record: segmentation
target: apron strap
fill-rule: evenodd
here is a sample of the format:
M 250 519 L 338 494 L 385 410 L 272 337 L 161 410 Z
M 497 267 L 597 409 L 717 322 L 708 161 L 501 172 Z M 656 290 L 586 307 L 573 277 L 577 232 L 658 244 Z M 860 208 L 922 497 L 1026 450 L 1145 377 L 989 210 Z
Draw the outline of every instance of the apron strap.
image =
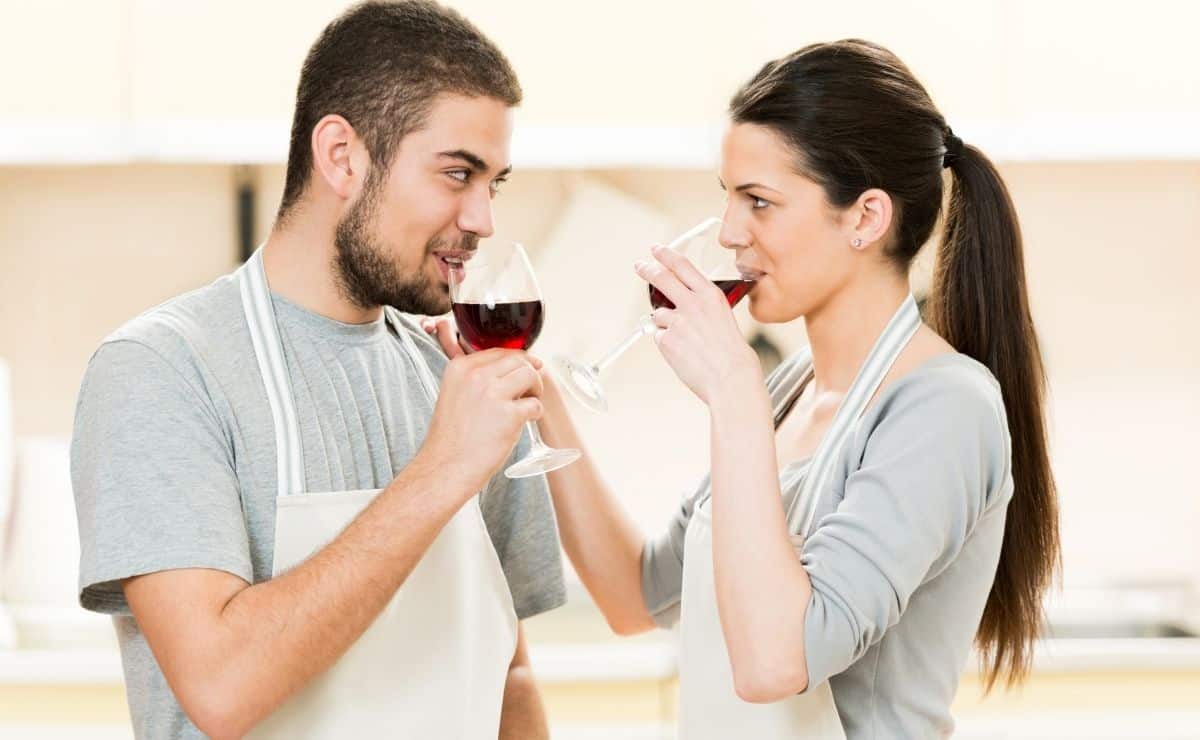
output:
M 237 272 L 241 292 L 242 304 L 254 350 L 271 409 L 276 441 L 278 496 L 285 496 L 306 491 L 302 447 L 293 395 L 281 340 L 272 304 L 262 256 L 262 246 L 252 256 Z
M 431 403 L 436 403 L 439 385 L 428 365 L 424 360 L 415 342 L 401 322 L 401 312 L 393 306 L 383 306 L 386 319 L 392 327 L 415 367 L 419 381 L 428 396 Z
M 898 357 L 918 330 L 921 320 L 915 299 L 910 292 L 877 340 L 840 405 L 831 425 L 823 437 L 804 478 L 800 490 L 789 506 L 787 514 L 788 529 L 790 533 L 808 536 L 812 527 L 820 491 L 824 490 L 832 473 L 837 454 Z
M 812 371 L 812 351 L 810 345 L 806 345 L 796 352 L 786 365 L 781 365 L 767 380 L 768 391 L 774 400 L 772 407 L 774 424 L 776 429 L 788 410 L 793 406 L 800 392 L 811 379 Z
M 252 256 L 237 272 L 243 307 L 255 355 L 266 391 L 274 425 L 277 459 L 278 497 L 306 492 L 302 444 L 292 388 L 263 262 L 263 250 L 260 246 Z M 419 381 L 432 402 L 436 402 L 437 383 L 408 332 L 400 321 L 400 312 L 393 307 L 384 306 L 385 316 L 416 368 Z

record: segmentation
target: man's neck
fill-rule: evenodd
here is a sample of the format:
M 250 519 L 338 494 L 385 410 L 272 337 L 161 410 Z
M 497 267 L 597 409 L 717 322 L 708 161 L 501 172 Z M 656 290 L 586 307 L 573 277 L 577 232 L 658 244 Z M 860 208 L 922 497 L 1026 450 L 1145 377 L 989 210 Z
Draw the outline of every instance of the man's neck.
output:
M 302 307 L 331 319 L 350 324 L 371 323 L 379 318 L 382 308 L 363 309 L 348 299 L 337 282 L 334 264 L 336 249 L 334 245 L 335 220 L 326 225 L 319 220 L 297 218 L 272 230 L 264 246 L 264 266 L 271 291 Z

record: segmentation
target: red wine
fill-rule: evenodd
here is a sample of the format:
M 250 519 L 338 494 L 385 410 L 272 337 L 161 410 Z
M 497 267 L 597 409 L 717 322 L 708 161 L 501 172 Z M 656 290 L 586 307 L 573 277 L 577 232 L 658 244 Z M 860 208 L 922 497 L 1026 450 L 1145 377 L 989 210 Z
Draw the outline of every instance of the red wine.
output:
M 723 291 L 731 308 L 743 299 L 756 284 L 756 280 L 738 279 L 722 279 L 713 281 L 715 285 Z M 675 304 L 671 301 L 656 288 L 652 284 L 649 289 L 650 293 L 650 301 L 653 308 L 660 308 L 675 309 Z
M 453 313 L 461 336 L 471 348 L 478 351 L 493 348 L 517 349 L 524 350 L 533 345 L 541 330 L 543 323 L 543 306 L 541 300 L 499 303 L 493 305 L 476 303 L 453 303 Z

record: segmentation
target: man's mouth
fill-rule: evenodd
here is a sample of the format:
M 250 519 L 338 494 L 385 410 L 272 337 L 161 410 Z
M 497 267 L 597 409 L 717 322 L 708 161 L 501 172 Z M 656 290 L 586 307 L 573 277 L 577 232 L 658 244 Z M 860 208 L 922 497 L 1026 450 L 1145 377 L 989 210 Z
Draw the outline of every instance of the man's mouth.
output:
M 475 250 L 463 250 L 438 250 L 433 253 L 439 269 L 444 279 L 448 280 L 452 270 L 460 275 L 464 264 L 474 256 Z
M 460 266 L 465 262 L 470 260 L 474 254 L 474 250 L 440 250 L 434 252 L 435 257 L 446 263 Z

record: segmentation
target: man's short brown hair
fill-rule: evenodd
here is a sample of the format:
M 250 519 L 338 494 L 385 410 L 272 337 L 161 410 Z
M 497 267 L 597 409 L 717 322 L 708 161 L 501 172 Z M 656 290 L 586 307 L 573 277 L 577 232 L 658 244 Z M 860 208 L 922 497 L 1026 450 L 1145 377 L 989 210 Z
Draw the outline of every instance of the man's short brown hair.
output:
M 516 107 L 523 97 L 515 72 L 499 49 L 462 15 L 429 0 L 371 1 L 353 6 L 326 27 L 308 53 L 301 71 L 291 132 L 285 187 L 278 215 L 282 219 L 305 192 L 313 165 L 311 138 L 314 126 L 327 114 L 338 114 L 345 118 L 365 142 L 374 167 L 389 168 L 401 138 L 422 126 L 436 96 L 446 93 L 490 97 Z

